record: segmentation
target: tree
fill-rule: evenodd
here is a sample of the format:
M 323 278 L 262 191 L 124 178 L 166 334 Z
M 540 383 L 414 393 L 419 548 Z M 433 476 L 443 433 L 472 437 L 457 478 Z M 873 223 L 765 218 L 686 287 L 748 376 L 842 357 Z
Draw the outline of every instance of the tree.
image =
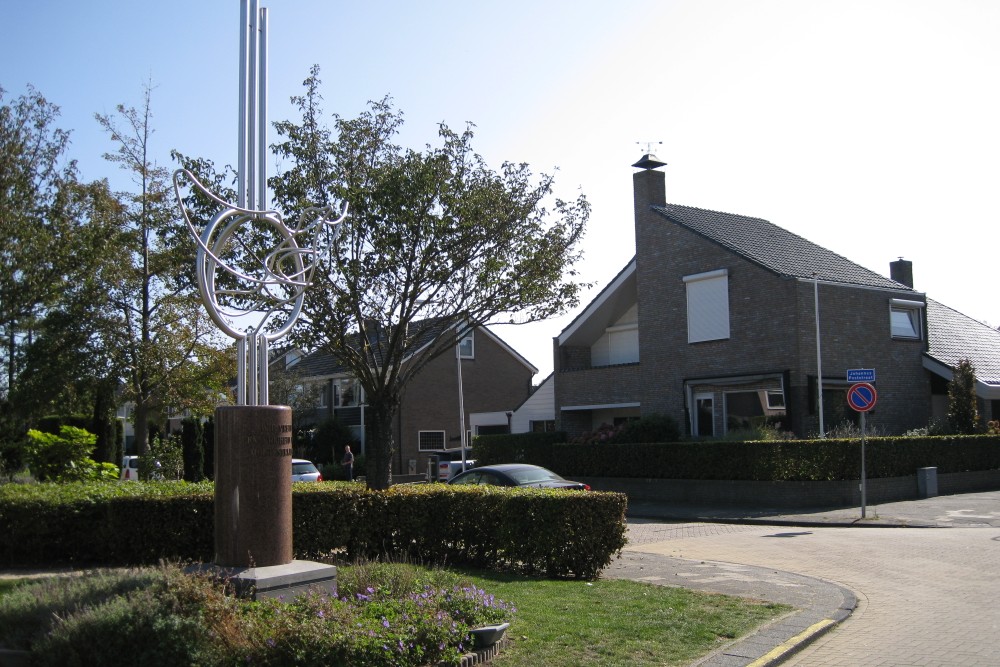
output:
M 0 358 L 4 366 L 0 395 L 6 395 L 16 384 L 24 346 L 45 311 L 62 297 L 76 265 L 86 257 L 77 247 L 77 235 L 86 222 L 78 205 L 86 192 L 77 182 L 76 165 L 65 156 L 70 132 L 55 127 L 60 110 L 30 86 L 27 93 L 9 102 L 5 102 L 5 91 L 0 87 L 0 260 L 4 269 L 0 274 L 0 336 L 3 342 Z
M 105 264 L 101 278 L 109 293 L 104 341 L 123 370 L 125 398 L 134 403 L 134 429 L 139 453 L 149 452 L 149 420 L 167 407 L 201 413 L 217 404 L 232 371 L 231 355 L 221 351 L 217 333 L 192 292 L 194 264 L 185 224 L 178 221 L 167 171 L 151 158 L 152 114 L 149 86 L 145 87 L 142 109 L 117 106 L 117 117 L 97 114 L 96 118 L 114 141 L 117 150 L 104 156 L 130 174 L 136 191 L 117 193 L 123 209 L 122 224 L 112 240 L 119 252 L 115 262 Z
M 977 407 L 977 402 L 975 368 L 969 359 L 961 359 L 948 386 L 948 420 L 951 431 L 958 434 L 973 434 L 979 430 L 979 417 Z
M 368 486 L 382 489 L 391 485 L 392 425 L 404 386 L 434 358 L 454 351 L 468 329 L 496 322 L 525 323 L 548 318 L 577 305 L 581 284 L 575 281 L 573 267 L 580 256 L 577 247 L 589 215 L 589 204 L 581 194 L 575 201 L 552 200 L 553 178 L 543 175 L 536 179 L 527 165 L 506 163 L 495 172 L 472 150 L 473 129 L 458 133 L 441 124 L 438 130 L 440 145 L 419 151 L 403 149 L 393 143 L 404 119 L 387 97 L 353 120 L 334 115 L 336 138 L 321 122 L 318 67 L 314 67 L 305 81 L 305 95 L 293 98 L 302 115 L 301 123 L 275 123 L 283 142 L 274 147 L 280 157 L 290 162 L 290 169 L 270 180 L 278 207 L 293 223 L 307 206 L 325 205 L 334 200 L 348 202 L 351 212 L 336 238 L 327 238 L 328 248 L 315 275 L 315 286 L 307 293 L 303 320 L 294 335 L 302 347 L 326 349 L 358 379 L 366 395 Z

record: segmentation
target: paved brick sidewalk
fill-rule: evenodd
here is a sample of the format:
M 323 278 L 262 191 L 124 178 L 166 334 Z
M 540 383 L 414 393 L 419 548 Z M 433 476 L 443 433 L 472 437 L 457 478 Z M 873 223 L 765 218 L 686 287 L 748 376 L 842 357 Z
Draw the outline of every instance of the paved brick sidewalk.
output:
M 791 658 L 787 664 L 816 666 L 903 665 L 976 666 L 998 664 L 1000 647 L 1000 531 L 985 521 L 980 527 L 947 529 L 810 527 L 707 524 L 671 525 L 633 522 L 629 532 L 636 538 L 627 548 L 630 558 L 659 559 L 711 564 L 702 570 L 742 575 L 740 568 L 728 569 L 719 563 L 750 565 L 750 573 L 759 578 L 762 570 L 784 574 L 792 572 L 845 587 L 857 594 L 859 603 L 855 614 Z M 754 582 L 747 581 L 747 593 L 754 595 Z M 739 582 L 730 582 L 735 591 Z

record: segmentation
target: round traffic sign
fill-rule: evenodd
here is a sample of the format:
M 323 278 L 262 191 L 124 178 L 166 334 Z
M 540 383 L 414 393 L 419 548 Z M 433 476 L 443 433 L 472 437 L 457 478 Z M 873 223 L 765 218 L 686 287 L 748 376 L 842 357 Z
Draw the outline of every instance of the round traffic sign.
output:
M 875 406 L 877 399 L 877 392 L 872 384 L 864 382 L 853 384 L 848 390 L 847 398 L 850 405 L 855 411 L 862 412 L 866 412 L 870 410 Z

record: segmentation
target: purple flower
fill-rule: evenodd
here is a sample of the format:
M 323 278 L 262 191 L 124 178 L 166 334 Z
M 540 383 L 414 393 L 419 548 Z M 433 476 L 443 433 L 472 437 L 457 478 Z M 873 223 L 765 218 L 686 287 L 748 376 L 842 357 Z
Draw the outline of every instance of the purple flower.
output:
M 384 617 L 382 619 L 382 623 L 383 627 L 388 628 L 390 627 L 390 624 L 388 620 Z

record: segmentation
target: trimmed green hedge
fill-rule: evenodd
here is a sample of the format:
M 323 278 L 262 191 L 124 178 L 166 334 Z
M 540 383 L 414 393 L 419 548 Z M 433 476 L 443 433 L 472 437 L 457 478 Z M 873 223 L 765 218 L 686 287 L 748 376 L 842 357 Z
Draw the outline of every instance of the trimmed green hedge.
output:
M 861 440 L 826 439 L 822 440 L 733 442 L 715 441 L 645 444 L 586 444 L 576 445 L 540 440 L 519 439 L 513 436 L 487 436 L 475 439 L 473 454 L 478 464 L 509 462 L 526 462 L 549 468 L 566 477 L 602 477 L 775 481 L 818 481 L 859 479 Z M 937 467 L 940 474 L 944 473 L 1000 469 L 1000 437 L 993 435 L 973 436 L 888 437 L 868 438 L 866 444 L 866 472 L 868 479 L 913 475 L 919 467 Z
M 522 571 L 561 577 L 594 578 L 625 544 L 625 495 L 615 493 L 548 491 L 535 489 L 457 488 L 444 485 L 400 485 L 383 492 L 371 491 L 357 483 L 293 484 L 293 548 L 296 558 L 402 558 L 423 564 L 468 565 L 490 569 Z M 70 563 L 111 565 L 156 563 L 159 559 L 211 561 L 213 549 L 213 488 L 211 483 L 155 482 L 0 485 L 0 567 L 35 567 Z

